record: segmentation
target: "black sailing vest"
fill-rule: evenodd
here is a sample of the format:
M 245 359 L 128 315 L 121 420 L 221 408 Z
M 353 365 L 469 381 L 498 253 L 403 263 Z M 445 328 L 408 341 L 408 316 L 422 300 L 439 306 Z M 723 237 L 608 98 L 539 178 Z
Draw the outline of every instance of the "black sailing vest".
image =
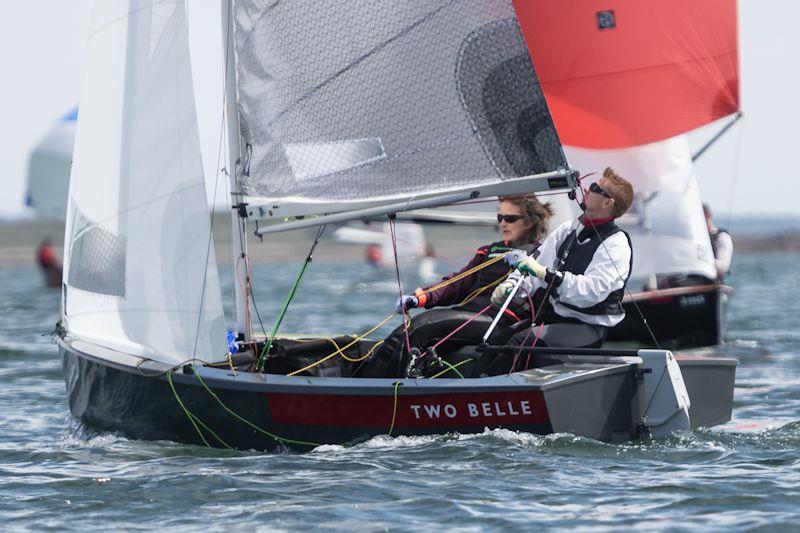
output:
M 501 260 L 491 265 L 480 270 L 476 273 L 476 277 L 472 287 L 473 291 L 486 286 L 506 277 L 512 269 L 508 265 L 505 261 Z M 498 255 L 513 250 L 523 250 L 527 253 L 530 254 L 539 247 L 539 243 L 534 243 L 517 246 L 509 246 L 504 241 L 499 241 L 479 248 L 478 253 L 485 253 L 488 260 Z M 487 288 L 473 300 L 464 306 L 465 308 L 479 310 L 489 304 L 493 288 Z
M 628 273 L 621 288 L 610 293 L 605 300 L 589 307 L 579 307 L 556 299 L 559 304 L 570 309 L 581 313 L 593 315 L 618 315 L 624 313 L 622 303 L 625 287 L 632 271 L 632 264 L 633 258 L 631 241 L 629 235 L 612 221 L 595 228 L 585 227 L 575 239 L 575 230 L 569 232 L 558 249 L 558 258 L 563 257 L 564 253 L 568 253 L 565 263 L 559 270 L 563 272 L 570 272 L 574 274 L 584 274 L 596 251 L 604 240 L 619 232 L 625 234 L 631 251 L 631 255 Z

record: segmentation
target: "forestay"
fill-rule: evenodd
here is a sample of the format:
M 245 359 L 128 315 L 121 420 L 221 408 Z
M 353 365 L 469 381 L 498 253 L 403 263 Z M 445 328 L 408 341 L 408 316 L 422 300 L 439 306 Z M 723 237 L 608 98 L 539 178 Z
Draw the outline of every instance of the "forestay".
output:
M 77 133 L 66 229 L 63 317 L 68 333 L 104 345 L 172 364 L 194 358 L 219 361 L 226 352 L 224 320 L 213 248 L 209 248 L 210 221 L 202 170 L 190 68 L 184 3 L 146 0 L 102 0 L 96 4 Z
M 494 193 L 528 190 L 570 186 L 566 179 L 531 181 L 520 178 L 568 169 L 510 0 L 445 0 L 413 2 L 343 0 L 335 2 L 273 2 L 238 0 L 234 3 L 238 109 L 242 144 L 241 185 L 250 196 L 248 214 L 258 218 L 341 211 L 402 201 L 421 195 L 434 195 L 500 184 Z

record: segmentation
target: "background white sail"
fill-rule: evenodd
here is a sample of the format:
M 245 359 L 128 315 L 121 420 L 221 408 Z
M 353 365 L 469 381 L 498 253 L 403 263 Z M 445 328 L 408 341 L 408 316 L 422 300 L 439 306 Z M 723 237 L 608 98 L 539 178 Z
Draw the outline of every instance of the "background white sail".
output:
M 226 352 L 224 318 L 213 247 L 209 249 L 210 217 L 207 205 L 197 129 L 184 6 L 183 1 L 158 2 L 151 0 L 100 0 L 96 4 L 77 133 L 66 227 L 63 309 L 65 325 L 71 334 L 171 364 L 193 358 L 219 360 Z
M 634 201 L 628 213 L 618 220 L 618 224 L 630 234 L 634 250 L 633 272 L 629 284 L 631 290 L 640 291 L 651 277 L 657 274 L 700 275 L 712 280 L 715 276 L 713 255 L 702 211 L 701 201 L 694 173 L 689 144 L 685 134 L 642 146 L 613 150 L 595 150 L 564 147 L 570 164 L 582 174 L 597 173 L 585 180 L 584 186 L 600 178 L 604 169 L 610 165 L 622 176 L 630 180 L 634 188 Z M 558 217 L 564 217 L 565 210 L 563 204 L 557 204 Z M 568 216 L 575 216 L 578 212 L 577 205 L 573 202 Z

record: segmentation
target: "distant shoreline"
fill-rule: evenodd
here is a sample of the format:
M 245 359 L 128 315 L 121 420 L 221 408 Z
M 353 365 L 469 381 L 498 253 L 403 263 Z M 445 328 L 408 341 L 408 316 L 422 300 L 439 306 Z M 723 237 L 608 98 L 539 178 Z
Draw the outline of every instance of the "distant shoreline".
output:
M 61 244 L 65 226 L 60 222 L 31 220 L 16 221 L 0 221 L 0 266 L 34 265 L 36 248 L 46 236 L 50 238 L 59 255 L 63 257 Z M 484 227 L 431 226 L 426 228 L 426 233 L 438 255 L 463 260 L 469 257 L 474 247 L 497 239 L 498 235 L 493 229 Z M 266 263 L 286 261 L 299 261 L 304 258 L 313 239 L 313 230 L 271 234 L 262 244 L 256 241 L 248 248 L 252 261 L 258 263 Z M 800 252 L 800 231 L 793 229 L 784 233 L 774 234 L 733 234 L 735 253 L 796 252 Z M 364 259 L 364 245 L 336 242 L 332 240 L 324 240 L 322 245 L 315 251 L 314 258 L 331 262 L 358 262 Z M 229 223 L 228 218 L 214 227 L 214 240 L 218 263 L 227 263 L 231 262 Z

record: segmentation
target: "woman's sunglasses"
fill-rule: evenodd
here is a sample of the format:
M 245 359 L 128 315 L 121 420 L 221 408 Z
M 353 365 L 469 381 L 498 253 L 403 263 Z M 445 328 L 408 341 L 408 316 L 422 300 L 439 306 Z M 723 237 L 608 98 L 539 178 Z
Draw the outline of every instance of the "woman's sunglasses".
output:
M 520 215 L 513 215 L 501 214 L 497 214 L 497 219 L 498 223 L 505 221 L 508 223 L 514 223 L 521 219 L 523 217 Z
M 599 194 L 605 197 L 606 198 L 611 199 L 613 200 L 612 196 L 595 182 L 592 182 L 589 186 L 589 191 L 592 192 Z

